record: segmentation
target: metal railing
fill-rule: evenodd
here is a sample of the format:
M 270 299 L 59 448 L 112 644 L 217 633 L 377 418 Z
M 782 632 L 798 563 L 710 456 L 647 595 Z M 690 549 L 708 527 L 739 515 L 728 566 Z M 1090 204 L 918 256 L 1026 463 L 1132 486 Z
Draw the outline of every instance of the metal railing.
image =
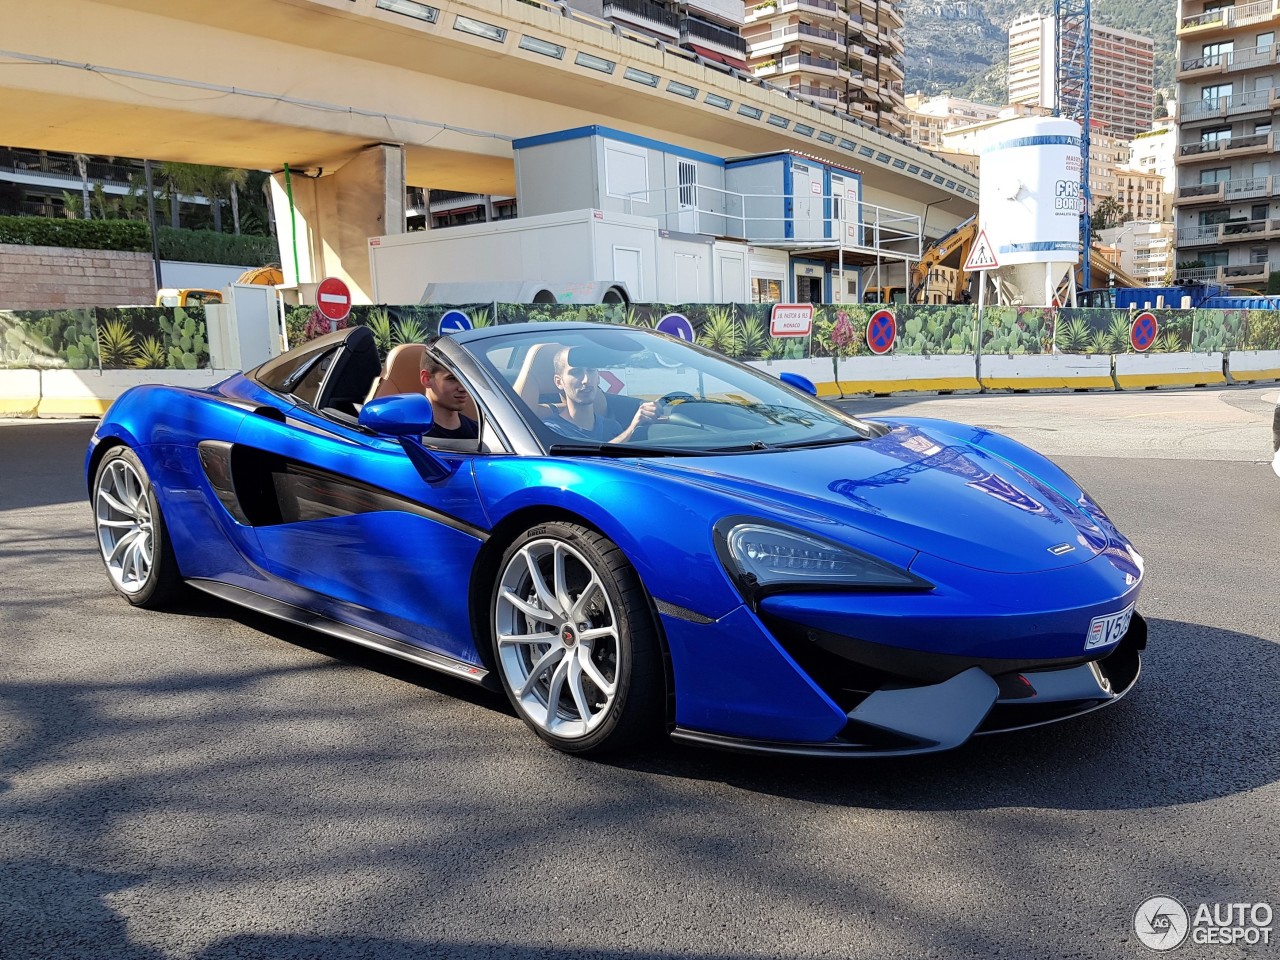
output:
M 615 11 L 665 26 L 674 31 L 678 30 L 679 17 L 659 4 L 646 0 L 606 0 L 603 7 L 605 17 L 611 17 Z
M 1244 49 L 1227 51 L 1204 56 L 1183 59 L 1180 64 L 1181 71 L 1188 72 L 1211 68 L 1221 68 L 1225 70 L 1242 69 L 1274 62 L 1278 46 L 1274 43 Z
M 634 192 L 626 196 L 624 212 L 657 219 L 662 230 L 707 233 L 769 247 L 784 248 L 802 247 L 868 253 L 896 260 L 918 260 L 924 248 L 921 216 L 832 194 L 817 195 L 745 194 L 700 184 Z M 829 214 L 838 204 L 842 213 L 853 213 L 856 217 L 834 217 Z
M 1179 29 L 1190 29 L 1207 26 L 1220 25 L 1226 27 L 1245 25 L 1270 19 L 1280 8 L 1280 0 L 1258 0 L 1256 2 L 1233 7 L 1226 7 L 1182 19 L 1179 24 Z
M 1179 156 L 1185 157 L 1245 149 L 1253 147 L 1269 147 L 1271 140 L 1271 134 L 1264 133 L 1236 137 L 1232 136 L 1224 137 L 1219 139 L 1181 145 L 1179 149 Z
M 1241 113 L 1267 110 L 1275 94 L 1273 88 L 1264 88 L 1244 93 L 1205 99 L 1189 103 L 1181 108 L 1182 121 L 1190 121 L 1214 118 L 1222 118 Z
M 746 41 L 736 32 L 701 19 L 687 17 L 679 19 L 679 28 L 682 42 L 687 42 L 686 38 L 691 37 L 697 40 L 715 44 L 745 56 L 746 50 Z

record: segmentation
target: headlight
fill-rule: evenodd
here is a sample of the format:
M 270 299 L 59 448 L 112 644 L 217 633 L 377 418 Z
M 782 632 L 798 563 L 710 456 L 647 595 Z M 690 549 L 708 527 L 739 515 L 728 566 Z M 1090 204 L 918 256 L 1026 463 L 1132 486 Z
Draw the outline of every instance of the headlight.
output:
M 764 523 L 738 522 L 722 529 L 722 557 L 749 599 L 754 595 L 782 590 L 860 589 L 864 590 L 931 589 L 932 584 L 902 569 L 849 547 L 833 543 L 810 534 Z

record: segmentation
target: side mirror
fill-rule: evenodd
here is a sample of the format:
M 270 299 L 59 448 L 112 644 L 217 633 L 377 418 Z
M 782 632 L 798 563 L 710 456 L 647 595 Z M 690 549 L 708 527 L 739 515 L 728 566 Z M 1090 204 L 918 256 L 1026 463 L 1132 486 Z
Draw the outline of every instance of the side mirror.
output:
M 380 398 L 365 403 L 359 413 L 359 422 L 361 426 L 380 434 L 399 437 L 406 436 L 420 436 L 428 432 L 435 421 L 430 401 L 423 394 L 406 394 Z
M 420 437 L 429 431 L 434 421 L 431 402 L 422 394 L 404 394 L 375 399 L 364 404 L 359 413 L 359 425 L 380 434 L 396 437 L 402 448 L 424 480 L 430 484 L 445 479 L 453 473 L 452 466 L 421 445 Z
M 779 374 L 779 379 L 784 383 L 794 388 L 802 391 L 815 397 L 819 394 L 814 383 L 807 378 L 799 374 L 791 372 L 783 372 Z

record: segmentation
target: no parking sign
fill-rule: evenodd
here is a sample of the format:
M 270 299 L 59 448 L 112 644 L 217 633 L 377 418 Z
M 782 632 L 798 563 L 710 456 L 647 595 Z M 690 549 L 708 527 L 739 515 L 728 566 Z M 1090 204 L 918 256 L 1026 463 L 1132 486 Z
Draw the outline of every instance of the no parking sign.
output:
M 896 338 L 896 318 L 893 312 L 887 309 L 882 309 L 876 311 L 869 320 L 866 331 L 866 340 L 869 348 L 873 354 L 882 355 L 891 350 Z
M 1136 351 L 1143 352 L 1150 348 L 1158 333 L 1158 323 L 1154 314 L 1147 310 L 1136 315 L 1131 325 L 1130 332 L 1131 344 Z

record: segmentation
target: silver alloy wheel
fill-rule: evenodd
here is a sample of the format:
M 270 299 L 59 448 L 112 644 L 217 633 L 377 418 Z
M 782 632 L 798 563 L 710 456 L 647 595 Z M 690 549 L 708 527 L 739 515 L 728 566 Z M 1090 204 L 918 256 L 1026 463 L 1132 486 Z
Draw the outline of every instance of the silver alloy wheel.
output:
M 591 733 L 607 718 L 617 694 L 623 646 L 619 637 L 617 616 L 600 577 L 583 554 L 562 540 L 548 538 L 532 540 L 511 556 L 501 578 L 493 616 L 501 671 L 517 705 L 535 726 L 558 739 L 578 739 Z
M 94 500 L 98 539 L 106 567 L 116 587 L 126 594 L 135 594 L 145 587 L 153 565 L 153 518 L 147 487 L 136 469 L 125 458 L 118 458 L 107 464 L 99 478 Z

